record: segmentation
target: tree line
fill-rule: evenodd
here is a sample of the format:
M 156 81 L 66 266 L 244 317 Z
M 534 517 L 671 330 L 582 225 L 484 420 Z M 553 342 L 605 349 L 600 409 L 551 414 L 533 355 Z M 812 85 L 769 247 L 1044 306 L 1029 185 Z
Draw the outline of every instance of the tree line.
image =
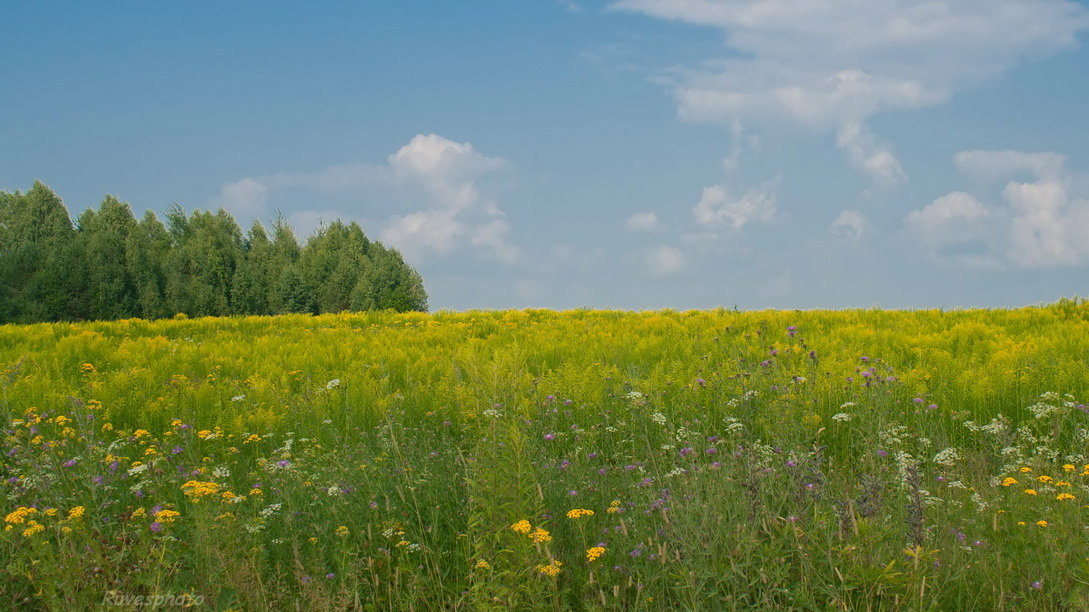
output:
M 302 245 L 284 219 L 278 217 L 268 229 L 258 221 L 245 234 L 229 213 L 197 210 L 187 214 L 177 203 L 165 213 L 165 224 L 151 210 L 137 220 L 128 204 L 108 195 L 96 209 L 88 208 L 73 222 L 62 200 L 47 186 L 37 181 L 29 191 L 0 192 L 0 323 L 171 317 L 179 312 L 193 317 L 244 314 L 320 313 L 380 309 L 427 311 L 427 297 L 421 278 L 395 250 L 368 239 L 358 224 L 335 221 L 322 227 Z

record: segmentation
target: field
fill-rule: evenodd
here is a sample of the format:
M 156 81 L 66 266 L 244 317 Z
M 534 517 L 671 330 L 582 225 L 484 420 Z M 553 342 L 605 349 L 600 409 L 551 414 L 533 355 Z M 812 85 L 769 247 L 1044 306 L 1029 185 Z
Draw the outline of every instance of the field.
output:
M 0 606 L 62 609 L 164 602 L 228 609 L 837 609 L 1087 609 L 1089 600 L 1089 304 L 1065 302 L 1035 309 L 953 311 L 674 312 L 532 311 L 249 317 L 0 326 L 0 418 L 3 422 Z

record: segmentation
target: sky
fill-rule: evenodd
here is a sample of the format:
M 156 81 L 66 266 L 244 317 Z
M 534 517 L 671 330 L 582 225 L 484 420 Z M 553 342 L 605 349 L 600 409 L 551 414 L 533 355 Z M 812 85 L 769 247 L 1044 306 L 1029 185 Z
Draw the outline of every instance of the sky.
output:
M 583 0 L 282 2 L 0 1 L 5 44 L 0 71 L 0 190 L 26 189 L 39 179 L 57 191 L 74 215 L 112 193 L 136 210 L 225 208 L 245 226 L 283 214 L 303 237 L 333 219 L 356 220 L 372 238 L 399 249 L 424 277 L 432 309 L 511 308 L 944 308 L 1020 306 L 1089 293 L 1089 0 Z

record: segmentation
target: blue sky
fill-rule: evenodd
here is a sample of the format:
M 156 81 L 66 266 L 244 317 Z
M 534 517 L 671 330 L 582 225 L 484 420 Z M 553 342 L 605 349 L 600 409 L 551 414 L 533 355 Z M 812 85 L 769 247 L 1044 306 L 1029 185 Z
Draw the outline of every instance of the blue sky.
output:
M 369 235 L 399 248 L 423 274 L 434 308 L 558 307 L 675 308 L 955 307 L 1023 305 L 1089 293 L 1089 44 L 1089 4 L 1065 0 L 882 0 L 530 0 L 490 3 L 401 0 L 297 3 L 8 2 L 0 6 L 7 50 L 0 62 L 0 189 L 27 188 L 37 178 L 52 186 L 76 212 L 114 193 L 136 209 L 227 207 L 244 225 L 282 211 L 303 234 L 334 217 L 359 220 Z

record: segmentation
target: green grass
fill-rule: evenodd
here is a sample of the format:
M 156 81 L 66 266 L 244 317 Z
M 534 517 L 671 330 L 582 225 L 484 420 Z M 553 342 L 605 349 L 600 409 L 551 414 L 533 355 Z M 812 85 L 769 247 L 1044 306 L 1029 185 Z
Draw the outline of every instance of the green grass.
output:
M 0 601 L 11 607 L 64 608 L 104 605 L 109 597 L 187 597 L 218 609 L 923 609 L 1083 609 L 1089 606 L 1089 430 L 1085 409 L 1089 380 L 1089 306 L 1070 302 L 1042 308 L 962 311 L 660 312 L 535 311 L 298 316 L 0 326 L 0 416 L 5 424 L 0 466 L 6 531 L 0 534 Z M 548 533 L 536 542 L 511 526 L 523 520 Z M 606 550 L 591 562 L 586 551 L 599 545 Z M 592 510 L 594 515 L 568 518 L 571 509 Z

